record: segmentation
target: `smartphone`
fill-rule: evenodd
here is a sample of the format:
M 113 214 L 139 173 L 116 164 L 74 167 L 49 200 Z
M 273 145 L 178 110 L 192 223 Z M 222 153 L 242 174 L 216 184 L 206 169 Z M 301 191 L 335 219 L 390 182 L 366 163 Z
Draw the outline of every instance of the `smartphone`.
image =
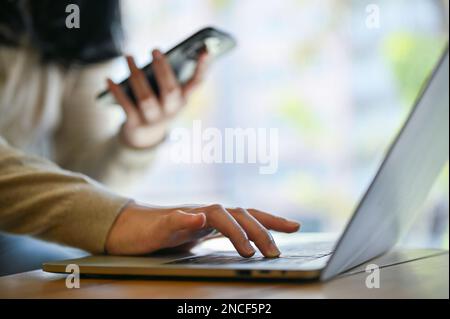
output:
M 236 45 L 236 41 L 231 35 L 227 33 L 212 27 L 207 27 L 197 32 L 176 46 L 165 53 L 167 58 L 173 69 L 176 77 L 180 84 L 184 84 L 191 79 L 195 71 L 199 55 L 206 50 L 209 56 L 209 60 L 213 61 L 232 50 Z M 156 95 L 160 93 L 152 68 L 151 63 L 142 68 L 147 77 L 148 81 Z M 136 100 L 130 86 L 128 77 L 119 84 L 134 103 Z M 114 98 L 108 90 L 105 90 L 96 97 L 104 102 L 109 102 L 114 103 Z

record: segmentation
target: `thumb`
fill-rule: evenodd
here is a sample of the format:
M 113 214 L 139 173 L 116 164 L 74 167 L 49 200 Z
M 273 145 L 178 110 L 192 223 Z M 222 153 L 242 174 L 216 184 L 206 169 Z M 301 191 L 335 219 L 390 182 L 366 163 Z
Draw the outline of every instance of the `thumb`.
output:
M 183 212 L 185 211 L 177 210 L 166 215 L 165 220 L 167 229 L 170 229 L 171 231 L 190 230 L 199 230 L 205 227 L 206 223 L 206 215 L 203 213 L 194 214 Z

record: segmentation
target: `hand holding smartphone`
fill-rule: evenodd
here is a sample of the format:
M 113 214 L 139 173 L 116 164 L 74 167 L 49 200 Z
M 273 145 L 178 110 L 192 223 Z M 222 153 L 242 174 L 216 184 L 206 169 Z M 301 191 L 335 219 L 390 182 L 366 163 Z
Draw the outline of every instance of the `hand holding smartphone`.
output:
M 236 45 L 236 41 L 228 34 L 215 28 L 209 27 L 199 31 L 170 50 L 165 54 L 171 66 L 178 81 L 182 85 L 189 81 L 194 74 L 199 56 L 206 51 L 211 62 L 232 50 Z M 152 66 L 152 62 L 141 69 L 145 74 L 154 93 L 158 96 L 159 90 Z M 137 101 L 130 87 L 129 77 L 119 84 L 132 101 Z M 109 91 L 105 91 L 99 94 L 97 98 L 103 101 L 114 101 L 113 97 Z

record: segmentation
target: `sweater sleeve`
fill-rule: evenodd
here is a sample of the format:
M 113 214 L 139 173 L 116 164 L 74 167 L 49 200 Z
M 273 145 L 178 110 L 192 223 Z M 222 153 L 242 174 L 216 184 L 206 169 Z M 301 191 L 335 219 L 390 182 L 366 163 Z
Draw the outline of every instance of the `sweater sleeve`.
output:
M 129 202 L 128 198 L 115 195 L 98 183 L 83 175 L 65 171 L 49 161 L 28 155 L 17 150 L 8 145 L 5 140 L 0 137 L 0 231 L 16 234 L 24 234 L 70 246 L 77 247 L 95 253 L 104 253 L 104 246 L 110 229 L 116 218 L 125 205 Z
M 155 149 L 133 149 L 123 144 L 118 136 L 123 120 L 123 113 L 119 106 L 98 103 L 95 96 L 105 88 L 106 79 L 111 71 L 111 62 L 107 62 L 90 66 L 86 66 L 71 70 L 67 77 L 67 83 L 62 105 L 60 124 L 55 136 L 55 162 L 62 167 L 71 171 L 79 172 L 91 177 L 119 193 L 127 193 L 131 187 L 137 184 L 148 170 L 155 158 Z

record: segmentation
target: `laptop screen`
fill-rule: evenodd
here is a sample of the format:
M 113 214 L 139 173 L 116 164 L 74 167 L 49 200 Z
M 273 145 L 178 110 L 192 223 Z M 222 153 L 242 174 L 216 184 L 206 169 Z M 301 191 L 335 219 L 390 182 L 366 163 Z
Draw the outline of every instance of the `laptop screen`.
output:
M 425 200 L 436 179 L 449 158 L 449 53 L 447 47 L 437 66 L 428 80 L 406 122 L 388 152 L 376 175 L 360 203 L 336 247 L 335 251 L 328 264 L 322 273 L 321 279 L 326 280 L 342 272 L 378 256 L 392 248 L 403 233 L 407 230 L 414 219 L 415 215 Z

